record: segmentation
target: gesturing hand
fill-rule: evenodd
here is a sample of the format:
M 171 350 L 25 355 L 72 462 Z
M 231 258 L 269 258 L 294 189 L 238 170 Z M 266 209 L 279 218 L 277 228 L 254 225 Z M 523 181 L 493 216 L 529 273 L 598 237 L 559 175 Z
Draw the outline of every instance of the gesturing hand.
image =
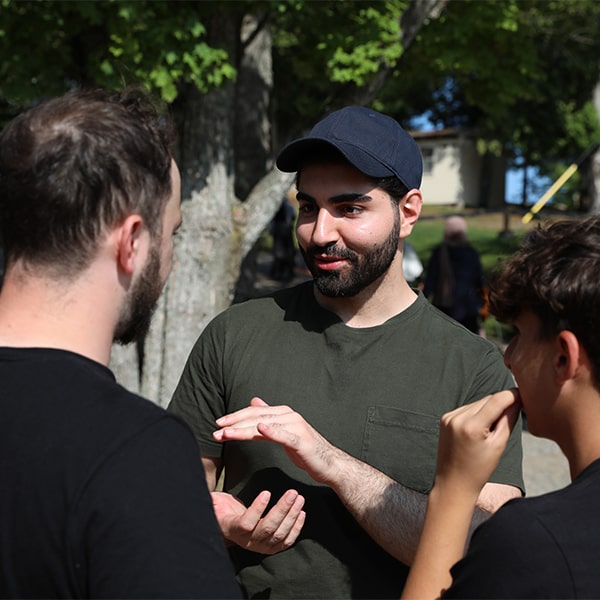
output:
M 304 502 L 304 497 L 294 490 L 287 490 L 275 505 L 263 516 L 271 496 L 270 492 L 262 491 L 248 508 L 239 500 L 230 494 L 219 492 L 212 492 L 213 505 L 216 517 L 225 539 L 251 551 L 264 554 L 274 554 L 290 547 L 296 540 L 302 529 L 305 519 L 305 513 L 302 509 Z
M 337 471 L 334 466 L 334 461 L 343 458 L 343 453 L 324 438 L 298 413 L 287 406 L 270 406 L 259 398 L 253 398 L 249 407 L 221 417 L 216 422 L 220 429 L 214 432 L 213 436 L 217 441 L 242 440 L 267 440 L 281 444 L 294 464 L 305 471 L 318 482 L 330 484 Z
M 442 416 L 441 422 L 436 479 L 436 485 L 452 485 L 477 496 L 497 465 L 505 448 L 511 432 L 518 418 L 520 407 L 520 397 L 517 389 L 510 389 L 488 396 L 474 403 L 462 406 Z

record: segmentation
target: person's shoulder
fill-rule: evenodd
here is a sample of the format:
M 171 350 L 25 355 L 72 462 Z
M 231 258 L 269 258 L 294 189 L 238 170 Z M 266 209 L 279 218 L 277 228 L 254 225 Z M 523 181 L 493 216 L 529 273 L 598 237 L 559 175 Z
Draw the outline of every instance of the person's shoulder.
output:
M 443 594 L 442 598 L 499 598 L 574 597 L 568 565 L 559 547 L 549 532 L 536 517 L 535 503 L 527 499 L 514 499 L 502 506 L 490 519 L 479 526 L 473 536 L 465 557 L 451 568 L 453 582 L 450 588 Z
M 421 317 L 430 331 L 445 338 L 447 337 L 455 341 L 459 339 L 461 343 L 471 346 L 482 348 L 497 348 L 491 341 L 484 337 L 470 331 L 451 317 L 436 307 L 420 292 L 417 307 L 421 309 Z
M 156 436 L 158 432 L 177 432 L 184 436 L 189 427 L 177 416 L 170 413 L 153 401 L 116 383 L 110 388 L 106 388 L 98 399 L 99 407 L 96 413 L 97 429 L 100 436 L 107 435 L 117 443 L 132 439 L 147 432 L 152 431 L 151 436 Z
M 503 363 L 502 353 L 497 345 L 493 341 L 472 332 L 431 304 L 421 293 L 415 307 L 414 329 L 412 334 L 419 338 L 421 346 L 429 348 L 433 352 L 445 353 L 455 358 L 461 357 L 468 357 L 469 362 L 474 360 L 486 362 L 490 361 Z
M 515 536 L 524 538 L 521 544 L 534 548 L 540 542 L 540 538 L 547 540 L 553 538 L 551 530 L 548 526 L 548 517 L 554 522 L 560 508 L 570 504 L 569 498 L 573 495 L 574 487 L 570 485 L 558 490 L 530 498 L 516 498 L 508 501 L 487 521 L 480 526 L 473 536 L 473 542 L 476 546 L 481 540 L 494 539 L 496 547 L 504 547 L 508 550 L 514 543 Z
M 135 411 L 154 412 L 158 406 L 130 391 L 118 383 L 112 370 L 107 366 L 83 355 L 68 350 L 49 348 L 2 348 L 0 359 L 4 368 L 11 368 L 13 376 L 22 378 L 31 373 L 35 373 L 37 385 L 45 391 L 46 397 L 51 398 L 54 410 L 69 412 L 73 418 L 78 417 L 93 419 L 109 418 L 114 412 L 121 413 L 131 410 Z M 37 401 L 38 397 L 24 388 L 11 392 Z
M 73 392 L 71 404 L 76 406 L 72 410 L 74 414 L 79 414 L 81 418 L 94 422 L 98 431 L 105 429 L 113 431 L 115 435 L 119 432 L 126 434 L 167 418 L 173 418 L 164 409 L 151 400 L 125 387 L 117 381 L 112 371 L 107 367 L 78 355 L 66 356 L 64 363 L 70 363 L 70 378 L 69 385 Z
M 314 302 L 312 281 L 306 281 L 291 287 L 285 288 L 232 305 L 215 317 L 211 323 L 217 325 L 232 322 L 241 322 L 248 323 L 248 319 L 279 319 L 280 315 L 298 307 L 306 306 Z M 260 321 L 255 324 L 260 325 Z

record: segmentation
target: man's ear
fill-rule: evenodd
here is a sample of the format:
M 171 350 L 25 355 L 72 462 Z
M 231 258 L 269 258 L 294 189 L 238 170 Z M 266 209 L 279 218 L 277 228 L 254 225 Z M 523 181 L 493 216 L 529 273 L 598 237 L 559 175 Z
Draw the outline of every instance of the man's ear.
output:
M 402 214 L 401 225 L 401 230 L 400 237 L 403 238 L 407 237 L 411 232 L 420 215 L 422 204 L 422 196 L 420 190 L 412 188 L 400 202 L 400 210 Z
M 135 214 L 128 216 L 121 224 L 118 228 L 117 237 L 117 258 L 119 266 L 127 275 L 131 275 L 134 271 L 142 253 L 144 241 L 143 233 L 147 233 L 142 216 Z
M 584 360 L 585 352 L 578 339 L 573 332 L 567 330 L 563 330 L 556 336 L 556 353 L 554 363 L 556 378 L 559 383 L 563 383 L 575 376 L 581 364 L 581 361 Z

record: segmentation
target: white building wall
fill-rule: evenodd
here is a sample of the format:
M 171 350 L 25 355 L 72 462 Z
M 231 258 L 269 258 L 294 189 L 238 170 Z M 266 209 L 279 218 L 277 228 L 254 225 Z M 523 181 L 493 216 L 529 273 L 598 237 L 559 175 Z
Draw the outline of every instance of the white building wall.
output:
M 458 207 L 473 206 L 479 206 L 479 184 L 481 165 L 481 160 L 472 141 L 463 136 L 438 139 L 417 139 L 418 144 L 424 156 L 424 170 L 421 188 L 424 203 L 434 205 L 453 205 Z
M 459 175 L 460 155 L 458 147 L 446 140 L 429 140 L 420 144 L 424 157 L 425 166 L 421 188 L 424 203 L 436 205 L 453 205 L 461 195 L 462 189 Z M 429 161 L 427 153 L 432 153 Z

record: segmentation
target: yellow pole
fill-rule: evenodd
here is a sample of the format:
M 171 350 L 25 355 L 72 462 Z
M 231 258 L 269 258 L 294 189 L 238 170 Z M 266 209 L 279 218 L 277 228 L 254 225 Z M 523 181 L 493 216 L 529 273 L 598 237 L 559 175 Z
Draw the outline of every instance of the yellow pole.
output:
M 577 171 L 578 167 L 577 163 L 572 163 L 565 171 L 535 204 L 530 210 L 530 211 L 523 216 L 521 220 L 525 224 L 530 222 L 534 216 L 570 177 Z

